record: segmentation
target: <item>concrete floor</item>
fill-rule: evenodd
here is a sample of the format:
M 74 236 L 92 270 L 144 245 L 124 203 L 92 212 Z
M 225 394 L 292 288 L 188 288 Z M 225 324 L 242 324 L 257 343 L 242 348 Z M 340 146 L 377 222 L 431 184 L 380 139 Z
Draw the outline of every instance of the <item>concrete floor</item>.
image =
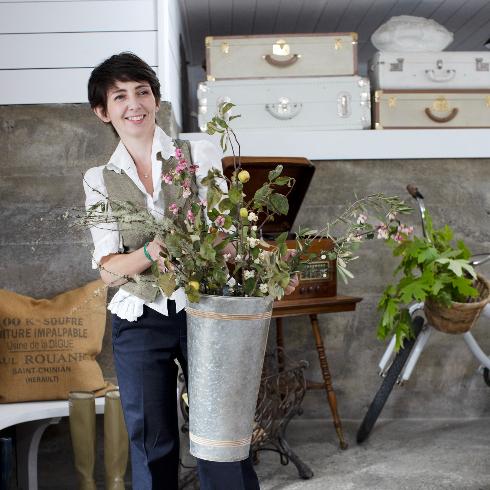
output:
M 292 421 L 287 429 L 287 438 L 293 450 L 304 463 L 308 464 L 314 473 L 314 477 L 308 481 L 299 478 L 296 468 L 292 463 L 282 467 L 278 454 L 270 451 L 260 451 L 260 464 L 255 467 L 259 477 L 261 490 L 455 490 L 490 490 L 490 468 L 487 464 L 488 457 L 485 452 L 490 449 L 490 418 L 467 419 L 385 419 L 377 422 L 369 438 L 362 444 L 356 444 L 356 434 L 360 420 L 343 420 L 343 436 L 350 443 L 346 452 L 339 449 L 337 436 L 331 421 L 304 419 L 299 418 Z M 39 490 L 76 490 L 76 480 L 72 457 L 71 447 L 65 447 L 61 444 L 58 451 L 51 454 L 40 454 L 39 467 Z M 97 461 L 96 476 L 98 489 L 103 489 L 103 457 Z M 184 453 L 183 462 L 188 466 L 194 466 L 193 457 Z M 51 426 L 51 430 L 64 432 L 68 429 L 63 418 L 60 427 Z M 130 466 L 126 478 L 126 490 L 131 490 Z M 188 485 L 185 490 L 192 490 L 194 486 Z M 102 454 L 101 443 L 97 453 Z
M 288 429 L 288 439 L 293 450 L 314 471 L 314 477 L 309 480 L 300 479 L 294 465 L 281 466 L 277 453 L 261 451 L 260 463 L 256 468 L 261 484 L 261 490 L 406 490 L 490 490 L 490 468 L 487 464 L 486 452 L 490 447 L 490 419 L 443 419 L 419 420 L 396 419 L 378 421 L 369 438 L 363 444 L 357 444 L 354 438 L 361 421 L 343 421 L 344 438 L 350 443 L 346 452 L 339 449 L 331 421 L 293 420 Z

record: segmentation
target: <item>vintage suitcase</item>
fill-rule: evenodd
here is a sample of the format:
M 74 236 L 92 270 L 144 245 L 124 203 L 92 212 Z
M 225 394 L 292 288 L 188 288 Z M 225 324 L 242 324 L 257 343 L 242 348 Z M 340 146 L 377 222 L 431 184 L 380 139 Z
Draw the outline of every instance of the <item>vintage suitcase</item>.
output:
M 227 115 L 239 115 L 243 116 L 233 120 L 233 128 L 240 131 L 283 130 L 349 130 L 370 128 L 370 92 L 368 78 L 357 77 L 305 78 L 200 82 L 198 86 L 198 124 L 203 132 L 206 128 L 206 122 L 211 120 L 221 102 L 231 102 L 236 105 Z
M 434 90 L 457 89 L 465 90 L 472 89 L 488 89 L 490 85 L 490 52 L 377 52 L 368 63 L 368 73 L 370 78 L 372 90 L 384 89 L 409 90 Z
M 374 93 L 373 102 L 373 117 L 374 129 L 413 129 L 417 128 L 426 129 L 467 128 L 490 128 L 490 89 L 484 91 L 480 90 L 468 90 L 460 91 L 454 90 L 432 91 L 409 91 L 379 90 Z
M 316 33 L 312 34 L 250 35 L 246 36 L 207 37 L 205 41 L 206 47 L 206 68 L 208 81 L 231 79 L 298 77 L 350 76 L 357 75 L 357 33 Z
M 279 165 L 284 167 L 282 175 L 294 178 L 296 182 L 288 196 L 289 206 L 289 211 L 287 215 L 274 216 L 274 221 L 264 222 L 265 214 L 259 212 L 259 219 L 257 223 L 259 227 L 264 223 L 262 230 L 262 237 L 267 241 L 273 242 L 282 233 L 292 231 L 294 222 L 314 173 L 315 168 L 311 162 L 305 158 L 245 157 L 241 157 L 241 166 L 250 173 L 251 178 L 244 188 L 248 199 L 252 198 L 257 190 L 267 181 L 269 172 Z M 337 284 L 336 262 L 328 259 L 318 260 L 309 264 L 307 269 L 303 270 L 299 276 L 300 284 L 292 294 L 288 296 L 288 300 L 316 299 L 316 298 L 336 296 Z M 233 157 L 226 157 L 222 159 L 224 175 L 230 179 L 234 170 Z M 312 247 L 312 252 L 329 249 L 332 245 L 332 240 L 325 238 L 320 241 L 316 240 Z M 290 234 L 291 239 L 287 240 L 288 248 L 295 248 L 294 234 Z M 324 223 L 318 223 L 319 227 Z

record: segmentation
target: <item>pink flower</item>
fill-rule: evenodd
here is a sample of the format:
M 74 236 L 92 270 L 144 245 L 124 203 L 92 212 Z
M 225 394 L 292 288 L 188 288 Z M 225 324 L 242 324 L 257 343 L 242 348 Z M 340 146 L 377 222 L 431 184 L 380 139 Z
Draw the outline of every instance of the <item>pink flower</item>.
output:
M 181 149 L 177 149 L 176 148 L 175 153 L 176 158 L 180 158 L 182 155 L 182 151 Z
M 222 216 L 220 216 L 216 218 L 215 223 L 218 228 L 223 226 L 225 222 L 225 218 Z
M 162 174 L 162 177 L 165 183 L 170 184 L 172 183 L 172 178 L 171 174 Z
M 195 219 L 194 215 L 191 210 L 188 210 L 187 213 L 187 217 L 191 223 L 193 223 Z
M 176 204 L 172 204 L 169 208 L 169 210 L 171 210 L 174 214 L 178 214 L 179 210 L 181 209 L 177 207 Z
M 357 220 L 358 225 L 359 224 L 364 223 L 367 221 L 367 217 L 363 214 L 362 215 L 362 212 Z
M 186 198 L 190 197 L 191 193 L 191 192 L 190 188 L 184 188 L 183 193 L 183 197 Z
M 188 253 L 186 250 L 182 249 L 182 254 L 184 254 L 184 255 Z
M 190 187 L 190 180 L 188 177 L 184 182 L 183 186 L 186 187 Z
M 199 166 L 191 164 L 189 167 L 189 170 L 191 174 L 194 174 L 199 167 Z

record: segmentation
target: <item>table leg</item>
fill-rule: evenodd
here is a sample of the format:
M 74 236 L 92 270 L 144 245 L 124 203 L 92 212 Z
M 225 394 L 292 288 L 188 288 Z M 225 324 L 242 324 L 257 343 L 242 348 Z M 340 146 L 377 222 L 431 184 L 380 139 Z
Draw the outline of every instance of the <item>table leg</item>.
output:
M 283 333 L 282 318 L 278 317 L 277 319 L 276 317 L 276 340 L 277 346 L 281 348 L 282 349 L 284 349 L 284 342 Z M 283 372 L 284 370 L 284 364 L 285 362 L 283 352 L 284 351 L 280 350 L 279 349 L 278 354 L 279 372 Z
M 340 441 L 340 448 L 344 450 L 348 448 L 348 444 L 344 439 L 342 434 L 341 423 L 338 414 L 336 397 L 332 386 L 331 377 L 328 366 L 323 342 L 320 331 L 316 314 L 311 314 L 310 317 L 315 337 L 316 345 L 325 386 L 327 393 L 327 397 L 334 420 L 334 424 Z
M 43 433 L 50 424 L 60 423 L 61 417 L 55 417 L 46 419 L 36 420 L 19 424 L 16 427 L 16 442 L 17 464 L 17 473 L 18 487 L 22 490 L 38 490 L 37 471 L 37 467 L 38 447 Z

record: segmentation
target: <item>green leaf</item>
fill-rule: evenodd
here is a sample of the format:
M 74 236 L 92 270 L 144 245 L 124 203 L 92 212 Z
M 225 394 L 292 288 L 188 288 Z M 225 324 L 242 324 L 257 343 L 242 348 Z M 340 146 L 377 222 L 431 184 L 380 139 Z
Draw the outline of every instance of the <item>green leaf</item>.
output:
M 428 247 L 422 250 L 421 250 L 417 258 L 417 260 L 419 264 L 423 262 L 427 263 L 427 264 L 431 262 L 436 258 L 440 255 L 439 254 L 437 250 L 433 247 Z
M 230 189 L 228 192 L 228 196 L 231 201 L 235 204 L 241 203 L 243 199 L 240 193 L 235 189 Z
M 203 259 L 210 261 L 214 261 L 216 253 L 212 246 L 208 243 L 205 243 L 201 245 L 200 250 L 200 255 L 201 255 Z
M 233 205 L 233 203 L 230 198 L 225 198 L 221 200 L 219 204 L 219 209 L 221 213 L 224 213 L 226 211 L 231 209 Z
M 185 293 L 186 293 L 189 300 L 190 301 L 194 303 L 199 303 L 199 291 L 198 291 L 192 286 L 188 285 L 185 289 Z
M 151 271 L 153 275 L 157 278 L 159 278 L 160 277 L 158 260 L 156 260 L 152 262 L 151 267 Z
M 223 228 L 227 230 L 229 230 L 233 224 L 231 217 L 228 215 L 224 215 L 225 221 L 224 225 L 223 223 Z
M 288 184 L 291 179 L 288 177 L 278 177 L 280 178 L 275 179 L 273 183 L 276 185 L 282 186 L 283 185 Z
M 228 124 L 222 119 L 218 117 L 216 117 L 216 120 L 219 125 L 223 128 L 228 128 Z
M 227 276 L 226 272 L 220 269 L 214 269 L 213 272 L 213 276 L 219 284 L 223 285 L 224 284 L 227 282 Z
M 249 295 L 249 297 L 252 293 L 255 287 L 255 278 L 251 277 L 245 281 L 245 294 Z
M 269 172 L 268 178 L 269 176 L 269 181 L 272 181 L 278 177 L 282 173 L 283 167 L 282 165 L 278 165 L 275 170 Z
M 217 233 L 209 233 L 205 238 L 205 243 L 212 245 L 214 244 L 217 238 Z
M 454 259 L 443 258 L 436 260 L 436 262 L 448 265 L 448 269 L 455 273 L 459 277 L 463 276 L 463 268 L 472 276 L 476 279 L 476 273 L 471 265 L 469 265 L 468 261 L 463 259 Z
M 135 206 L 131 201 L 127 201 L 125 202 L 131 206 L 135 207 Z
M 288 234 L 288 232 L 283 232 L 276 240 L 276 242 L 278 245 L 284 243 L 286 241 Z
M 229 117 L 229 121 L 233 121 L 231 120 L 241 117 L 241 115 L 237 115 L 235 116 L 231 116 Z
M 412 298 L 418 301 L 423 301 L 426 299 L 427 295 L 430 290 L 429 286 L 425 284 L 418 280 L 409 283 L 401 289 L 399 293 L 401 296 L 401 301 L 406 304 L 410 303 L 412 300 Z
M 269 186 L 265 183 L 263 186 L 256 191 L 254 197 L 254 201 L 260 203 L 265 203 L 269 192 Z
M 217 190 L 217 188 L 213 186 L 209 186 L 207 192 L 207 206 L 208 210 L 213 209 L 219 202 L 221 198 L 221 192 Z
M 173 293 L 175 289 L 176 285 L 176 280 L 174 275 L 172 272 L 168 272 L 162 275 L 161 275 L 158 281 L 159 285 L 163 291 L 166 297 L 170 297 Z
M 268 205 L 268 209 L 279 214 L 286 215 L 289 210 L 289 205 L 288 201 L 286 197 L 280 194 L 273 194 L 270 198 L 270 204 Z
M 277 245 L 280 251 L 281 255 L 281 257 L 285 257 L 287 253 L 287 247 L 286 243 L 281 243 Z
M 227 103 L 222 109 L 221 111 L 222 113 L 223 114 L 227 112 L 234 107 L 235 107 L 235 104 L 229 103 Z
M 471 288 L 472 280 L 461 277 L 457 277 L 452 280 L 452 286 L 458 289 L 459 293 L 465 296 L 470 296 L 474 298 L 478 295 L 478 290 L 472 287 Z
M 451 284 L 452 282 L 453 277 L 451 274 L 445 273 L 439 273 L 441 274 L 436 274 L 434 278 L 434 284 L 432 287 L 432 294 L 437 296 L 441 290 L 445 287 L 446 284 Z

